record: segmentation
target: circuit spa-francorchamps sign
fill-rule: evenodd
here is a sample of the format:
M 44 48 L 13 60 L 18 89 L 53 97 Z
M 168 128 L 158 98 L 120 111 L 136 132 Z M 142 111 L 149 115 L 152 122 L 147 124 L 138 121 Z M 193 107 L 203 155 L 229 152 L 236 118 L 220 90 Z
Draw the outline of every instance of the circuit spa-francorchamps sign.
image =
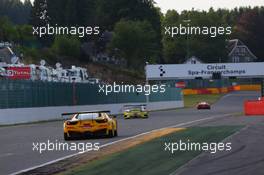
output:
M 228 63 L 206 64 L 176 64 L 154 65 L 147 65 L 146 68 L 146 75 L 149 80 L 154 79 L 152 80 L 165 79 L 193 79 L 197 77 L 210 78 L 212 77 L 212 74 L 217 72 L 221 73 L 222 77 L 264 77 L 264 62 L 256 62 L 252 63 Z

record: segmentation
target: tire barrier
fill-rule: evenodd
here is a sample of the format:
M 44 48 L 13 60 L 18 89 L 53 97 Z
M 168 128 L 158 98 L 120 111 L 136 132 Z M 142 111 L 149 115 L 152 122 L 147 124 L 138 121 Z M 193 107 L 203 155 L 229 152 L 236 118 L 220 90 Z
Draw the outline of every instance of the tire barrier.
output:
M 195 89 L 184 89 L 183 92 L 184 95 L 191 95 L 206 94 L 219 94 L 226 93 L 234 91 L 234 88 L 230 87 L 228 88 L 211 88 Z
M 261 85 L 238 85 L 229 87 L 215 88 L 209 88 L 191 89 L 184 89 L 183 92 L 184 95 L 189 95 L 206 94 L 217 94 L 228 93 L 234 91 L 260 91 L 261 89 Z
M 240 86 L 240 90 L 243 91 L 260 91 L 261 89 L 261 85 L 238 85 Z

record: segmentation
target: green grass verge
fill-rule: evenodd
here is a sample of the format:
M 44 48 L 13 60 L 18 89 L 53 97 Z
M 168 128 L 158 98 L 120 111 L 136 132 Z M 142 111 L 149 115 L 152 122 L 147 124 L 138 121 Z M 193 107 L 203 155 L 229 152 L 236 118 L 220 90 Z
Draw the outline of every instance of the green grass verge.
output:
M 212 104 L 219 100 L 224 94 L 209 94 L 207 95 L 185 95 L 184 98 L 184 106 L 188 108 L 193 107 L 195 107 L 197 103 L 202 102 L 200 101 L 205 101 L 211 104 Z
M 168 152 L 169 151 L 164 151 L 165 145 L 164 147 L 165 142 L 178 142 L 181 140 L 186 142 L 190 139 L 190 142 L 201 143 L 205 142 L 210 143 L 216 143 L 221 141 L 228 136 L 234 133 L 243 127 L 241 126 L 222 126 L 218 127 L 199 127 L 189 128 L 181 132 L 176 132 L 172 134 L 150 141 L 119 153 L 115 153 L 110 156 L 94 161 L 62 174 L 73 175 L 125 175 L 138 175 L 136 174 L 152 175 L 169 174 L 173 172 L 178 168 L 186 163 L 201 153 L 201 151 L 178 151 L 173 154 Z

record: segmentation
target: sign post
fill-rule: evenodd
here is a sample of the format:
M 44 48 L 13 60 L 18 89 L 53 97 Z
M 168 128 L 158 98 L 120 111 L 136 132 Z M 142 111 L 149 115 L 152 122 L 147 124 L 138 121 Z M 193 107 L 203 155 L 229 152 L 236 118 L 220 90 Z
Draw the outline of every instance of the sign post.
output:
M 264 97 L 264 78 L 261 83 L 261 97 Z
M 147 65 L 150 63 L 146 62 L 145 69 L 146 83 L 145 81 L 146 85 L 149 85 L 149 81 L 147 73 Z M 146 95 L 146 105 L 148 105 L 149 101 L 149 97 L 150 96 Z

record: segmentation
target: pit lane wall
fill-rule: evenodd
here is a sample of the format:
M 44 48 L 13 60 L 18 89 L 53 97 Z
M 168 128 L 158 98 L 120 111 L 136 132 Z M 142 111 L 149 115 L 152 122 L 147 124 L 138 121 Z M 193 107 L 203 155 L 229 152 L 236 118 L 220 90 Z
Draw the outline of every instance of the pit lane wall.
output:
M 57 120 L 62 119 L 61 113 L 68 112 L 73 112 L 93 110 L 110 110 L 112 114 L 120 114 L 124 105 L 131 104 L 146 104 L 146 96 L 142 93 L 132 92 L 134 93 L 112 93 L 107 95 L 98 92 L 98 85 L 84 84 L 57 83 L 21 81 L 0 81 L 0 125 L 4 125 L 53 120 Z M 182 89 L 171 87 L 166 87 L 166 91 L 163 93 L 153 93 L 148 97 L 147 110 L 158 110 L 175 108 L 179 108 L 183 107 Z

